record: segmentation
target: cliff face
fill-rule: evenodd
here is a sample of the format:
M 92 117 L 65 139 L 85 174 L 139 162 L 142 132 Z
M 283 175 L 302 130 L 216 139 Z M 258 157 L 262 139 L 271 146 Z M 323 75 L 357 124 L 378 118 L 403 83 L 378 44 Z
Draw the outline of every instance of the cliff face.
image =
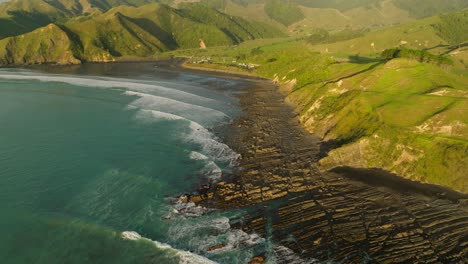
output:
M 79 64 L 80 62 L 73 54 L 71 50 L 72 42 L 65 32 L 55 24 L 49 24 L 49 25 L 26 34 L 15 37 L 6 38 L 0 41 L 0 64 L 39 64 L 43 63 L 64 64 Z
M 341 166 L 349 166 L 361 168 L 381 168 L 410 179 L 442 185 L 464 192 L 468 192 L 468 178 L 465 171 L 468 166 L 468 121 L 466 114 L 468 107 L 467 79 L 448 72 L 435 66 L 402 59 L 398 59 L 386 63 L 380 62 L 361 65 L 354 65 L 345 63 L 330 65 L 329 69 L 334 75 L 326 82 L 294 90 L 288 95 L 288 100 L 293 103 L 300 114 L 300 120 L 307 130 L 318 135 L 335 147 L 319 162 L 321 169 L 326 170 Z
M 365 58 L 351 58 L 347 60 L 336 60 L 325 54 L 313 53 L 304 42 L 285 44 L 281 43 L 254 50 L 246 61 L 260 65 L 255 71 L 260 75 L 273 79 L 287 96 L 286 100 L 295 110 L 300 121 L 306 130 L 320 137 L 324 142 L 321 150 L 322 156 L 318 163 L 321 170 L 325 171 L 342 166 L 349 166 L 359 168 L 381 168 L 405 178 L 445 186 L 461 192 L 468 193 L 468 177 L 466 173 L 468 166 L 468 78 L 452 70 L 410 59 L 399 59 L 385 60 Z

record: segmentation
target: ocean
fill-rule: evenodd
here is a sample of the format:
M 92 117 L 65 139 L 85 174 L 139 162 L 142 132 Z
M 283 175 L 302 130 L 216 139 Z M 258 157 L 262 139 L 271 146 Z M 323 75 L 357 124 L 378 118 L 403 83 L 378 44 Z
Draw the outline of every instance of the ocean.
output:
M 218 132 L 241 113 L 235 94 L 249 88 L 249 82 L 161 67 L 153 63 L 128 64 L 96 64 L 68 67 L 39 67 L 26 69 L 0 68 L 0 263 L 213 263 L 246 263 L 256 252 L 256 247 L 265 247 L 265 242 L 241 231 L 231 228 L 230 219 L 241 217 L 242 211 L 216 211 L 197 217 L 178 214 L 176 200 L 180 195 L 193 192 L 201 184 L 217 181 L 225 173 L 230 173 L 235 167 L 238 155 L 223 143 Z M 215 253 L 207 252 L 207 248 L 218 244 L 226 244 L 225 249 Z

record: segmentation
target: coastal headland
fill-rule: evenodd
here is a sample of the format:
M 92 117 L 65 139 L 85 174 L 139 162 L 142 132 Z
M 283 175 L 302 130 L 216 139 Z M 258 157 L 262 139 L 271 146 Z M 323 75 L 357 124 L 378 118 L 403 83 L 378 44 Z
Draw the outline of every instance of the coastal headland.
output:
M 191 196 L 191 201 L 208 206 L 224 209 L 255 207 L 240 226 L 246 231 L 257 233 L 293 250 L 304 261 L 311 258 L 323 261 L 330 260 L 347 263 L 375 262 L 381 263 L 463 263 L 468 256 L 468 196 L 443 187 L 410 181 L 379 169 L 357 169 L 343 167 L 322 173 L 317 167 L 323 145 L 321 140 L 303 128 L 291 106 L 285 103 L 285 96 L 276 85 L 268 81 L 254 82 L 252 88 L 239 95 L 240 101 L 244 114 L 227 129 L 225 142 L 242 157 L 237 171 L 220 182 L 201 188 L 198 195 Z

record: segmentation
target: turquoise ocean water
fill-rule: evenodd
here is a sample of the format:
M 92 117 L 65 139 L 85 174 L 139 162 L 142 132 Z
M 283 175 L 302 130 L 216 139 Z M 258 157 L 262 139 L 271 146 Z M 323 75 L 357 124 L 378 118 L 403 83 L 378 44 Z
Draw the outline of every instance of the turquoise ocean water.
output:
M 216 212 L 197 218 L 184 217 L 176 214 L 170 200 L 180 194 L 192 192 L 200 183 L 215 180 L 232 167 L 237 155 L 212 132 L 214 128 L 227 124 L 240 114 L 236 99 L 231 95 L 249 86 L 246 82 L 193 74 L 159 70 L 152 65 L 127 64 L 111 66 L 83 66 L 69 70 L 0 69 L 0 263 L 211 263 L 207 258 L 222 263 L 243 263 L 254 254 L 254 249 L 237 247 L 236 239 L 247 234 L 230 231 L 226 217 L 233 217 L 241 212 Z M 213 254 L 206 253 L 206 248 L 218 243 L 233 243 L 232 250 Z

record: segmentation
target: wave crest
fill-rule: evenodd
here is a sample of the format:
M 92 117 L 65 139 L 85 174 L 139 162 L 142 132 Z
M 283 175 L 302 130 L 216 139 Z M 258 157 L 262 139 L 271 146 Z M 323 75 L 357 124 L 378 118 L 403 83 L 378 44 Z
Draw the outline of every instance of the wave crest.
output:
M 171 252 L 179 258 L 179 264 L 216 264 L 216 262 L 210 260 L 204 257 L 187 251 L 176 249 L 167 244 L 156 241 L 151 240 L 143 237 L 136 232 L 132 231 L 126 231 L 121 234 L 122 239 L 136 241 L 141 240 L 145 240 L 150 241 L 154 244 L 156 248 L 169 251 Z

